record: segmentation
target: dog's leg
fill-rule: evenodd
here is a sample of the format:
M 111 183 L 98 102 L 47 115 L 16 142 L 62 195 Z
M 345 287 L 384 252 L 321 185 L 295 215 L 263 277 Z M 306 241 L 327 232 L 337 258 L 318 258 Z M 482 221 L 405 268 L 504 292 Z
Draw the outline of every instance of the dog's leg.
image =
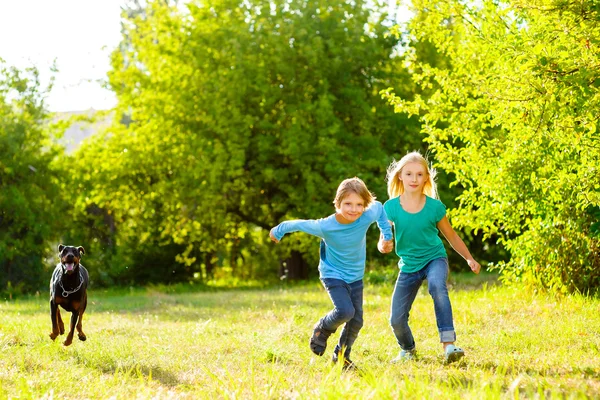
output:
M 82 329 L 82 326 L 83 312 L 80 312 L 78 322 L 76 326 L 78 333 L 78 337 L 81 341 L 85 341 L 87 338 L 85 334 Z
M 64 342 L 64 346 L 68 346 L 72 344 L 73 337 L 79 314 L 77 310 L 76 310 L 72 312 L 71 316 L 70 325 L 70 329 L 68 334 Z
M 79 321 L 77 324 L 77 337 L 83 342 L 87 339 L 87 335 L 86 337 L 84 332 L 83 334 L 83 329 L 81 325 L 81 321 L 83 320 L 83 313 L 79 314 Z
M 52 325 L 52 331 L 49 336 L 53 341 L 58 336 L 59 332 L 58 323 L 57 318 L 58 306 L 51 298 L 50 303 L 50 313 Z
M 80 305 L 79 312 L 79 316 L 77 325 L 78 337 L 81 341 L 85 341 L 87 338 L 85 334 L 82 329 L 82 325 L 83 315 L 86 309 L 87 305 L 87 296 L 88 295 L 84 294 L 84 298 L 82 304 Z
M 57 307 L 57 312 L 56 310 L 58 326 L 60 335 L 63 335 L 65 331 L 64 324 L 64 323 L 61 316 L 60 307 Z

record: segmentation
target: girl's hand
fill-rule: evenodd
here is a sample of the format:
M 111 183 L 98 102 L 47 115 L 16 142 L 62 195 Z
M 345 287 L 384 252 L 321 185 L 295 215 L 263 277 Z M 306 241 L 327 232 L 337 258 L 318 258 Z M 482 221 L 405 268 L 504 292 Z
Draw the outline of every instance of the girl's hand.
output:
M 478 274 L 480 271 L 481 267 L 479 263 L 473 259 L 468 259 L 467 262 L 472 271 L 476 274 Z
M 274 236 L 273 231 L 274 228 L 270 230 L 269 234 L 271 241 L 276 242 L 274 243 L 278 243 L 280 241 Z

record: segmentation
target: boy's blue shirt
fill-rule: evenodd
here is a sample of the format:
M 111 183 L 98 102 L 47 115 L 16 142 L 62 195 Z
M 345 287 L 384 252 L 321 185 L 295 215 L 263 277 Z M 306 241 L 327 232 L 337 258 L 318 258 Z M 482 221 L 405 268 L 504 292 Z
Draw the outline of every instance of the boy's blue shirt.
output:
M 278 241 L 287 233 L 301 231 L 322 238 L 320 246 L 320 261 L 319 266 L 320 278 L 331 278 L 340 279 L 349 284 L 364 278 L 366 258 L 366 232 L 373 222 L 376 222 L 385 239 L 390 241 L 393 237 L 391 226 L 382 204 L 375 200 L 357 220 L 349 224 L 342 224 L 337 221 L 334 214 L 325 218 L 314 220 L 292 220 L 283 222 L 273 229 L 273 234 Z
M 402 272 L 413 273 L 422 269 L 431 261 L 438 258 L 447 257 L 445 249 L 437 228 L 437 223 L 446 215 L 446 207 L 442 202 L 426 195 L 426 201 L 422 210 L 416 213 L 408 213 L 402 208 L 399 197 L 392 198 L 383 205 L 390 220 L 394 225 L 395 237 L 395 253 L 400 257 L 398 265 Z

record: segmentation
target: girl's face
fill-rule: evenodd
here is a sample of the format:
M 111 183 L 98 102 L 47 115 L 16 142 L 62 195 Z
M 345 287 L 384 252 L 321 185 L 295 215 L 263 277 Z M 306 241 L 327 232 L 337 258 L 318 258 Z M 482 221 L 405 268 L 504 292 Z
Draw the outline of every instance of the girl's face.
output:
M 405 193 L 423 193 L 423 188 L 428 178 L 427 171 L 423 165 L 417 162 L 412 162 L 406 164 L 402 169 L 399 179 L 402 181 L 404 188 Z
M 351 223 L 355 221 L 363 214 L 365 201 L 361 196 L 353 192 L 352 192 L 345 196 L 342 200 L 339 208 L 337 209 L 338 221 L 345 224 Z

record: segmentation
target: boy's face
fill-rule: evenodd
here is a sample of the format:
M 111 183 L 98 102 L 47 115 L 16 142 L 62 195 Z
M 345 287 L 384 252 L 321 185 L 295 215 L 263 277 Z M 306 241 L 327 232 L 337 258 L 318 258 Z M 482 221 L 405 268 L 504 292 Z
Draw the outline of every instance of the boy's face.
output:
M 343 198 L 339 207 L 337 210 L 338 217 L 338 221 L 345 224 L 354 222 L 363 214 L 365 207 L 364 205 L 365 203 L 364 199 L 359 195 L 353 192 L 352 192 Z
M 406 164 L 402 169 L 399 179 L 402 181 L 404 188 L 405 192 L 412 193 L 422 193 L 424 185 L 427 179 L 428 179 L 427 172 L 422 164 L 416 162 L 412 162 Z

